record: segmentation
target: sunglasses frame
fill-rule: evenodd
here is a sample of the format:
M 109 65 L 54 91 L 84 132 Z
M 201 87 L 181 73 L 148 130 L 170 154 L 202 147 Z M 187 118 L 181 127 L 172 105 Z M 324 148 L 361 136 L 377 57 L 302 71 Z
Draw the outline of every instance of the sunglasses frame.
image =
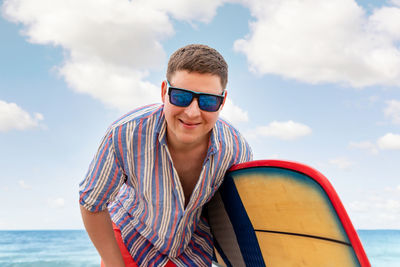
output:
M 168 80 L 166 80 L 167 82 L 168 87 L 167 88 L 167 93 L 169 96 L 170 103 L 176 106 L 182 107 L 186 107 L 190 105 L 193 101 L 195 97 L 196 98 L 198 99 L 198 103 L 199 109 L 203 110 L 201 111 L 211 112 L 215 112 L 219 110 L 224 101 L 225 95 L 227 94 L 226 93 L 225 89 L 221 95 L 217 94 L 205 93 L 201 93 L 186 89 L 171 86 Z M 188 92 L 192 94 L 192 99 L 188 105 L 184 106 L 177 105 L 171 102 L 171 89 L 173 89 L 181 91 Z M 218 98 L 222 100 L 221 101 L 218 107 L 219 108 L 214 111 L 204 110 L 200 105 L 199 97 L 203 95 L 208 96 L 213 96 Z

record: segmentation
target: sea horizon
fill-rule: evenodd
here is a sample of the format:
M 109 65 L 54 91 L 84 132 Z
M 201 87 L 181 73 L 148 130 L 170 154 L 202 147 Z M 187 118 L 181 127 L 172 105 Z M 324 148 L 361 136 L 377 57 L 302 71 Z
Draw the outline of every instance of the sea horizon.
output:
M 100 257 L 84 229 L 0 229 L 0 266 L 5 267 L 47 267 L 55 266 L 59 267 L 80 266 L 100 266 Z M 400 229 L 358 229 L 357 232 L 369 260 L 372 266 L 393 267 L 400 266 Z

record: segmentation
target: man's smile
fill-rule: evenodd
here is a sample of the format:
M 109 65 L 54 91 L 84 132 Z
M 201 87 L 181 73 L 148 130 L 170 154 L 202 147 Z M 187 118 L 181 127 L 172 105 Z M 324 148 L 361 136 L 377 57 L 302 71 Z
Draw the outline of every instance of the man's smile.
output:
M 184 127 L 189 128 L 194 128 L 201 124 L 200 122 L 193 122 L 185 120 L 179 119 L 178 118 L 179 122 L 181 122 Z

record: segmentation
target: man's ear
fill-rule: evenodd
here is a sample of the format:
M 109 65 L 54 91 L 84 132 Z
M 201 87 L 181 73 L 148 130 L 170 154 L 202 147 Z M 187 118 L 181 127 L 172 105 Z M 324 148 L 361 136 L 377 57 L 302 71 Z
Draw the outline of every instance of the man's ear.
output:
M 161 99 L 164 104 L 165 104 L 165 98 L 167 91 L 167 82 L 164 80 L 161 85 Z
M 224 105 L 227 98 L 228 92 L 225 88 L 225 94 L 221 109 L 222 109 Z

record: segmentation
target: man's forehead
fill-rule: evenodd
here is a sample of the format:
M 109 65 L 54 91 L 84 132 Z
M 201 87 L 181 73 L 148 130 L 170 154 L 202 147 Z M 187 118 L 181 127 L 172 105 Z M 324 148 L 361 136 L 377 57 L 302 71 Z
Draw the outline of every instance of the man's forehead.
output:
M 174 72 L 169 81 L 172 86 L 184 88 L 192 90 L 197 89 L 215 89 L 219 93 L 224 91 L 224 87 L 223 89 L 221 79 L 218 75 L 212 73 L 208 73 L 190 72 L 186 70 L 179 70 Z

